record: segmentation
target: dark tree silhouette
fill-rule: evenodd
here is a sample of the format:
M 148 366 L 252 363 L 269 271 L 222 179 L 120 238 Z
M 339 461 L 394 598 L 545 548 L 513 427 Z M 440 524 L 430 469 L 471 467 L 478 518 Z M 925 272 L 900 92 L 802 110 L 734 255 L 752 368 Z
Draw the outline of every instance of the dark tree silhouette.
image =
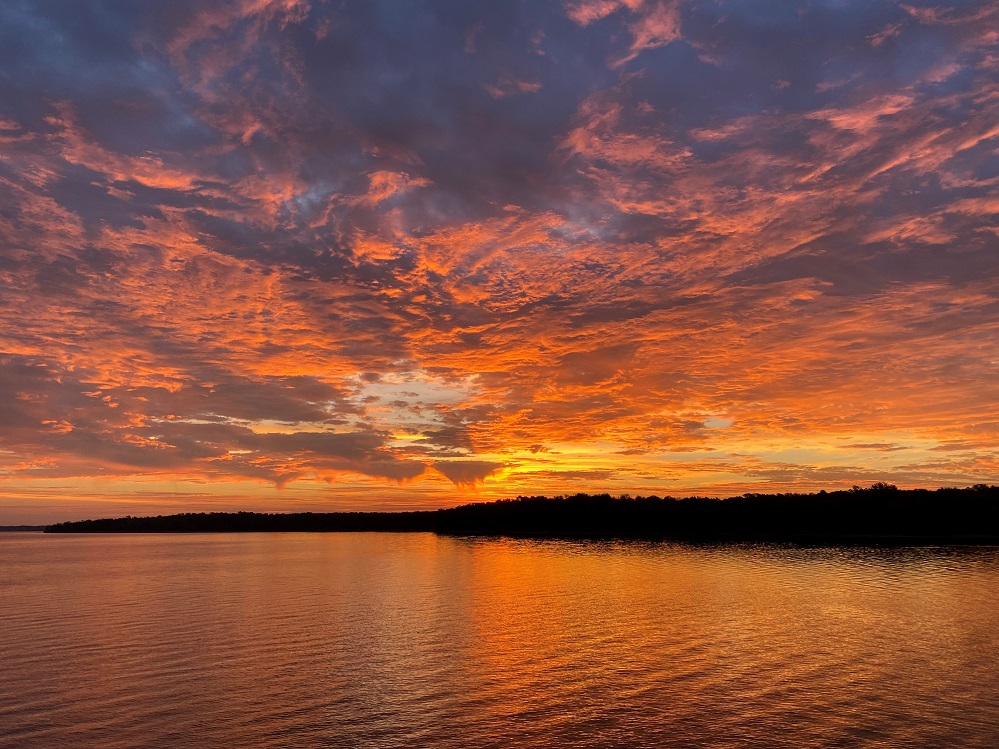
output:
M 681 539 L 691 541 L 777 541 L 817 543 L 999 543 L 999 486 L 978 485 L 964 489 L 953 488 L 901 490 L 891 484 L 879 481 L 869 487 L 812 494 L 748 494 L 723 500 L 709 497 L 642 497 L 578 494 L 566 497 L 520 496 L 515 499 L 465 505 L 436 511 L 349 513 L 191 513 L 152 517 L 130 517 L 61 523 L 46 528 L 46 532 L 241 532 L 431 531 L 444 534 L 599 537 L 640 537 Z

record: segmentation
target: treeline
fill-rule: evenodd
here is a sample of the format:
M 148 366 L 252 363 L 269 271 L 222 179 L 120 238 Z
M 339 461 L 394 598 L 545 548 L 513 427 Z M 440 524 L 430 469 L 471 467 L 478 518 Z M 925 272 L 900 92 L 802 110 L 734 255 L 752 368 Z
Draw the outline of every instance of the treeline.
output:
M 444 532 L 473 533 L 486 526 L 494 533 L 518 535 L 592 535 L 666 537 L 689 540 L 731 540 L 735 541 L 800 540 L 827 541 L 901 538 L 923 542 L 972 541 L 999 541 L 999 486 L 977 486 L 969 489 L 903 490 L 881 482 L 870 487 L 813 494 L 748 494 L 722 500 L 705 496 L 681 499 L 652 497 L 614 498 L 608 495 L 577 495 L 563 498 L 521 497 L 515 500 L 458 507 L 448 511 L 441 524 Z
M 130 517 L 62 523 L 47 527 L 46 532 L 242 532 L 426 531 L 456 535 L 485 535 L 670 538 L 693 541 L 788 541 L 811 542 L 999 543 L 999 486 L 977 485 L 967 489 L 905 490 L 880 482 L 870 487 L 812 494 L 748 494 L 726 499 L 703 497 L 641 497 L 579 494 L 553 497 L 533 496 L 431 511 L 322 513 L 190 513 L 152 517 Z
M 269 513 L 237 512 L 187 513 L 149 517 L 126 516 L 119 518 L 65 522 L 45 527 L 46 533 L 75 532 L 117 533 L 268 532 L 346 532 L 369 531 L 393 532 L 434 531 L 434 511 L 406 512 Z

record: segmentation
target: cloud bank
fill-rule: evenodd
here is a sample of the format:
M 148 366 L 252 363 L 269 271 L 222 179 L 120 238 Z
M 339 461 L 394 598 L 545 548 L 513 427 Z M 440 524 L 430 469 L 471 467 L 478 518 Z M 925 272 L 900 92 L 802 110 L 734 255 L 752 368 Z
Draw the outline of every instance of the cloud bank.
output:
M 881 479 L 912 486 L 999 481 L 999 14 L 993 3 L 657 1 L 325 3 L 294 0 L 51 3 L 29 0 L 0 6 L 0 486 L 8 514 L 42 500 L 54 513 L 65 496 L 176 495 L 193 506 L 222 485 L 273 508 L 309 506 L 438 506 L 477 497 L 584 490 L 668 494 L 814 489 Z

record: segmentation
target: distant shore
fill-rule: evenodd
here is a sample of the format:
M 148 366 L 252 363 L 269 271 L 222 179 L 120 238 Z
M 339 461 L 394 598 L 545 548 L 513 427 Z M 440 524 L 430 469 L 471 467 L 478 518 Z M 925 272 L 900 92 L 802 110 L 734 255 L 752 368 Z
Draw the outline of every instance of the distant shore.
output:
M 784 542 L 805 544 L 886 545 L 999 544 L 999 486 L 903 490 L 881 483 L 865 488 L 809 494 L 749 494 L 726 499 L 703 497 L 638 497 L 582 494 L 554 497 L 533 496 L 429 511 L 391 512 L 275 513 L 189 513 L 151 517 L 127 517 L 59 523 L 45 527 L 46 533 L 181 533 L 236 532 L 429 532 L 450 535 L 599 538 L 658 538 L 697 542 Z

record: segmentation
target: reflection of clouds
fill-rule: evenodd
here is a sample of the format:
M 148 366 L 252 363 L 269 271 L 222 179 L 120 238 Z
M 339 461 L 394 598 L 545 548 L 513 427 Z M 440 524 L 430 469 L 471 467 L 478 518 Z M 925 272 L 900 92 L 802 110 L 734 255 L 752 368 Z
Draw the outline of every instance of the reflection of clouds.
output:
M 182 3 L 169 12 L 140 2 L 102 15 L 81 4 L 54 16 L 29 2 L 0 8 L 0 91 L 0 323 L 3 327 L 0 379 L 11 396 L 0 415 L 0 464 L 7 477 L 115 475 L 346 486 L 406 486 L 424 501 L 457 485 L 488 494 L 591 489 L 802 488 L 888 479 L 897 483 L 956 484 L 995 480 L 999 423 L 996 371 L 999 96 L 995 47 L 999 11 L 984 1 L 953 8 L 819 5 L 800 10 L 645 0 L 576 1 L 511 9 L 504 3 L 436 9 L 417 2 L 387 13 L 370 3 L 333 8 L 298 2 Z M 46 53 L 36 35 L 64 40 Z

